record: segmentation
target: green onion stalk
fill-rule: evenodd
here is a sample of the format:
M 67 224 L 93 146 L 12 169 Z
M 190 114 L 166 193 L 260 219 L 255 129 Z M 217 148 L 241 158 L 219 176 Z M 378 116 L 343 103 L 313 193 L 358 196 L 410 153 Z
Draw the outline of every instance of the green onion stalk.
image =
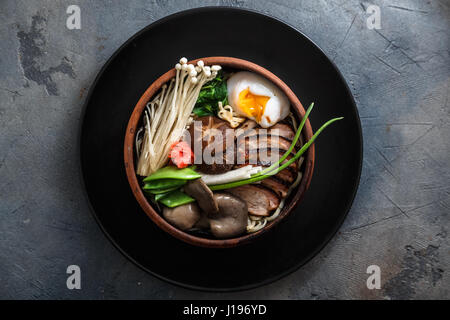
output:
M 316 139 L 323 130 L 330 125 L 335 122 L 343 119 L 343 117 L 339 117 L 331 119 L 321 126 L 308 142 L 302 146 L 300 150 L 289 160 L 280 166 L 280 165 L 288 156 L 294 148 L 299 138 L 304 125 L 315 103 L 312 103 L 307 110 L 301 122 L 290 147 L 276 163 L 247 179 L 242 180 L 223 184 L 213 185 L 209 186 L 210 189 L 214 191 L 227 189 L 237 187 L 244 185 L 253 183 L 258 182 L 278 173 L 283 170 L 296 161 L 301 157 Z

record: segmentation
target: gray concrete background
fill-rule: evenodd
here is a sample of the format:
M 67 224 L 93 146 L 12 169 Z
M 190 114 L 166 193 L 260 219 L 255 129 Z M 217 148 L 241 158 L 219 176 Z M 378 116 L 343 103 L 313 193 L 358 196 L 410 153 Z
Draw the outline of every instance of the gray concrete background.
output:
M 278 1 L 80 1 L 24 1 L 2 0 L 0 7 L 0 298 L 39 299 L 115 299 L 167 298 L 336 299 L 411 299 L 450 298 L 449 239 L 448 235 L 450 202 L 450 116 L 449 101 L 450 67 L 449 47 L 450 1 L 348 1 L 342 0 Z M 280 281 L 257 289 L 237 293 L 215 294 L 191 291 L 165 283 L 141 271 L 119 253 L 105 237 L 90 214 L 77 171 L 77 138 L 81 109 L 92 81 L 108 57 L 133 34 L 150 23 L 169 14 L 185 9 L 205 5 L 227 5 L 254 9 L 282 19 L 307 34 L 334 60 L 349 84 L 357 102 L 362 122 L 365 148 L 361 184 L 352 209 L 340 232 L 322 252 L 305 267 Z M 71 3 L 81 6 L 82 30 L 72 31 L 66 28 L 66 9 Z M 82 271 L 82 289 L 70 291 L 66 287 L 66 266 L 78 264 Z M 377 3 L 381 9 L 381 30 L 369 30 L 366 26 L 366 6 Z M 382 272 L 382 290 L 368 290 L 366 268 L 373 264 L 379 265 Z

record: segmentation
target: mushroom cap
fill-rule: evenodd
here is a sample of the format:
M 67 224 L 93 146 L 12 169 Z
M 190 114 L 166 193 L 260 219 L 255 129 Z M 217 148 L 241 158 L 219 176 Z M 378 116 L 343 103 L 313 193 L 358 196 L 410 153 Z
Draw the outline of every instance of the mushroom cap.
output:
M 172 208 L 164 207 L 163 211 L 163 215 L 166 220 L 171 224 L 176 227 L 184 231 L 190 229 L 200 220 L 201 216 L 201 212 L 199 208 L 196 203 L 189 203 L 187 204 Z
M 191 180 L 186 183 L 183 188 L 184 192 L 188 195 L 192 197 L 197 200 L 197 203 L 202 210 L 204 212 L 208 215 L 213 214 L 218 212 L 218 205 L 216 201 L 213 196 L 213 192 L 210 189 L 201 178 L 199 179 Z
M 246 202 L 235 196 L 225 193 L 214 194 L 214 198 L 217 202 L 219 209 L 218 213 L 209 216 L 210 220 L 210 230 L 213 235 L 218 238 L 230 238 L 241 234 L 245 232 L 247 226 L 248 210 Z
M 207 230 L 210 229 L 210 221 L 206 214 L 202 212 L 201 217 L 196 223 L 194 226 L 194 228 L 198 228 L 203 230 Z

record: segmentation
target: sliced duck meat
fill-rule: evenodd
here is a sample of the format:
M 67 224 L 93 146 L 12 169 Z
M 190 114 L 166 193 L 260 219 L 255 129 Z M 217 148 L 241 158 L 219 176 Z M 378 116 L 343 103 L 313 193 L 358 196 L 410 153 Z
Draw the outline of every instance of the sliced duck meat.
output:
M 279 136 L 289 141 L 292 141 L 295 135 L 295 133 L 293 129 L 287 124 L 282 123 L 278 123 L 273 126 L 269 128 L 265 129 L 266 128 L 253 128 L 253 130 L 248 130 L 243 133 L 241 137 L 249 137 L 257 135 L 260 136 Z
M 227 192 L 238 197 L 246 202 L 248 208 L 248 212 L 254 215 L 261 216 L 269 216 L 270 209 L 269 199 L 262 194 L 260 196 L 257 192 L 261 189 L 253 185 L 244 185 L 236 188 L 228 189 Z
M 199 179 L 191 180 L 186 183 L 183 188 L 184 192 L 188 195 L 197 200 L 197 202 L 201 209 L 207 214 L 212 214 L 218 212 L 218 205 L 213 196 L 213 194 L 209 187 L 208 187 L 201 178 Z
M 197 119 L 191 124 L 188 131 L 190 140 L 191 148 L 193 150 L 195 157 L 194 163 L 196 164 L 199 171 L 210 174 L 217 174 L 229 171 L 235 162 L 234 153 L 235 144 L 234 131 L 227 122 L 212 116 L 205 116 Z
M 253 120 L 246 120 L 241 126 L 236 129 L 236 132 L 235 136 L 237 137 L 243 134 L 244 134 L 250 130 L 255 128 L 259 125 Z
M 237 146 L 238 152 L 242 152 L 242 150 L 250 150 L 248 151 L 263 149 L 275 149 L 287 151 L 291 147 L 291 142 L 279 136 L 273 136 L 268 135 L 264 136 L 256 136 L 248 137 L 242 136 L 237 139 Z M 296 152 L 294 147 L 292 151 L 293 155 Z
M 244 200 L 247 204 L 249 213 L 258 216 L 269 216 L 270 212 L 277 208 L 280 202 L 280 201 L 276 194 L 270 190 L 262 186 L 249 184 L 226 190 L 230 193 Z
M 263 186 L 261 186 L 257 185 L 257 186 L 262 193 L 269 199 L 269 210 L 272 211 L 278 208 L 278 207 L 280 203 L 280 198 L 271 190 Z
M 282 137 L 290 141 L 292 141 L 295 135 L 295 131 L 294 130 L 290 125 L 283 123 L 278 123 L 276 124 L 270 128 L 270 132 L 272 135 L 276 135 L 277 134 Z
M 255 159 L 255 155 L 253 154 L 257 153 L 258 161 L 261 165 L 266 166 L 270 166 L 273 164 L 278 163 L 280 159 L 284 156 L 285 152 L 284 150 L 265 150 L 261 149 L 257 151 L 249 151 L 249 155 L 248 157 L 249 161 Z M 293 156 L 294 155 L 290 154 L 280 163 L 283 164 L 290 160 Z M 297 170 L 297 166 L 296 162 L 292 163 L 288 167 L 294 169 L 292 170 Z
M 271 133 L 273 135 L 279 134 L 278 135 L 291 142 L 294 138 L 296 132 L 294 130 L 289 124 L 283 123 L 278 123 L 271 127 L 272 130 Z M 300 149 L 303 144 L 303 138 L 300 134 L 299 138 L 296 143 L 295 147 L 297 150 Z
M 262 186 L 263 186 L 273 191 L 277 194 L 277 196 L 281 198 L 285 198 L 289 189 L 289 187 L 275 177 L 267 178 L 265 179 L 260 182 Z
M 286 184 L 288 184 L 288 185 L 293 182 L 294 182 L 297 176 L 297 172 L 295 171 L 290 167 L 287 168 L 279 172 L 274 176 Z M 235 169 L 249 165 L 247 164 L 239 164 L 241 165 L 237 165 L 234 167 Z M 253 166 L 258 166 L 258 164 L 250 164 Z M 263 166 L 263 170 L 268 167 L 269 166 Z
M 284 155 L 285 151 L 277 150 L 256 150 L 246 151 L 238 149 L 236 164 L 239 165 L 245 164 L 245 165 L 249 164 L 261 166 L 270 166 L 275 163 Z M 296 161 L 290 165 L 286 168 L 293 171 L 294 173 L 298 171 L 298 166 Z M 281 163 L 284 163 L 292 158 L 292 155 L 288 155 L 288 157 Z M 272 152 L 277 152 L 273 157 Z
M 286 168 L 278 173 L 273 177 L 275 177 L 287 184 L 293 183 L 297 177 L 297 172 L 289 169 L 291 168 Z

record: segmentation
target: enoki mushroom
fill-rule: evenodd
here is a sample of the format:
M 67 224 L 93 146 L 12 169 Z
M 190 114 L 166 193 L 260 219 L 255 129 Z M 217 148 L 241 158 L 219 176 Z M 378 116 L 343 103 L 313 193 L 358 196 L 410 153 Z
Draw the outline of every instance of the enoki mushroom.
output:
M 160 92 L 151 101 L 147 103 L 144 114 L 144 134 L 141 141 L 136 144 L 138 153 L 137 174 L 144 176 L 148 176 L 164 166 L 168 160 L 168 155 L 172 144 L 180 139 L 186 126 L 191 120 L 190 116 L 194 107 L 203 84 L 215 78 L 218 72 L 222 68 L 219 65 L 205 66 L 203 61 L 198 61 L 196 67 L 192 64 L 187 64 L 187 58 L 181 58 L 175 67 L 176 71 L 176 76 L 168 84 L 164 84 Z

